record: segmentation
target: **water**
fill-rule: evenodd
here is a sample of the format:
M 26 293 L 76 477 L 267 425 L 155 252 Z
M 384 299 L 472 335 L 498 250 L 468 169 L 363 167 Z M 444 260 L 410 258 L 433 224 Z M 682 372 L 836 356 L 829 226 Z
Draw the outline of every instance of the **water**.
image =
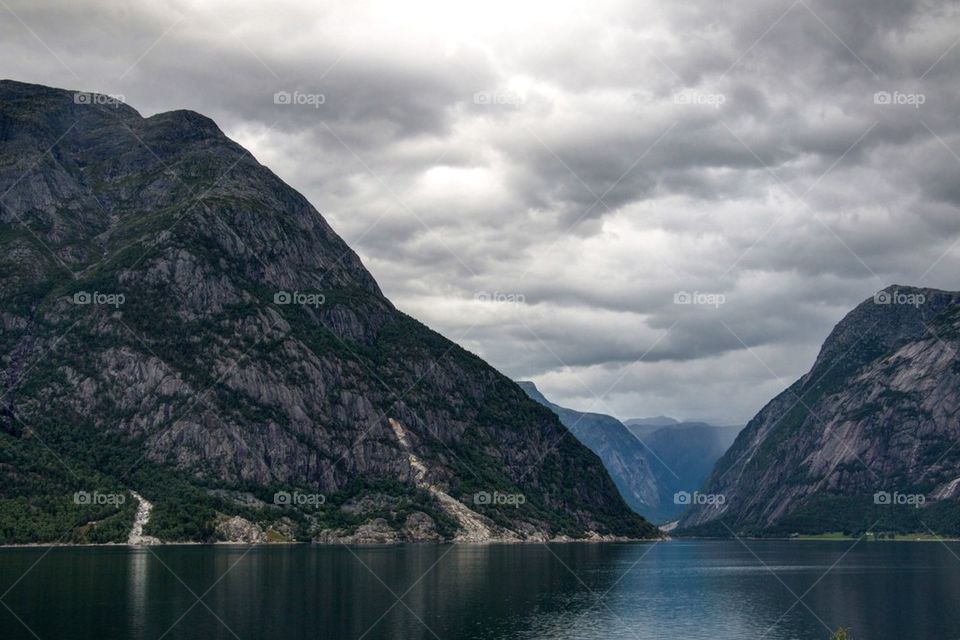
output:
M 502 639 L 760 639 L 828 639 L 828 628 L 850 626 L 858 640 L 960 639 L 960 544 L 895 542 L 809 542 L 739 542 L 676 541 L 655 544 L 580 544 L 497 546 L 411 546 L 366 548 L 294 546 L 254 547 L 226 546 L 58 548 L 0 549 L 0 625 L 0 638 L 13 640 L 196 639 Z

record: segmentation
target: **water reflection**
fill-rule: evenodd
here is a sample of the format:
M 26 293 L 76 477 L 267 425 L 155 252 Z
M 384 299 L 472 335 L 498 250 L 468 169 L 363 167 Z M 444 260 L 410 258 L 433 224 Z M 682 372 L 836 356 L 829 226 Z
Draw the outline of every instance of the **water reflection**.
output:
M 204 639 L 310 638 L 526 640 L 631 638 L 741 639 L 752 636 L 780 640 L 828 638 L 828 627 L 851 626 L 859 639 L 960 638 L 960 563 L 943 544 L 863 543 L 850 550 L 850 543 L 749 542 L 750 550 L 735 542 L 673 542 L 657 544 L 615 545 L 417 546 L 362 548 L 293 546 L 271 547 L 217 546 L 69 549 L 0 549 L 0 594 L 26 573 L 3 600 L 33 631 L 29 631 L 0 606 L 0 636 L 4 639 Z
M 150 567 L 150 551 L 143 548 L 132 548 L 128 554 L 127 577 L 126 618 L 127 637 L 141 639 L 145 638 L 148 608 L 148 574 Z

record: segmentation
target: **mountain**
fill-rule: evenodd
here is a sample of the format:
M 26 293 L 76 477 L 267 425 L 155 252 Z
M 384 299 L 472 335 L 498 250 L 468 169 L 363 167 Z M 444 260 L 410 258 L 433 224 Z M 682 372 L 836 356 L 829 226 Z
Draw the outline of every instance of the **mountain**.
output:
M 657 416 L 653 417 L 628 419 L 622 422 L 633 434 L 639 437 L 644 438 L 662 428 L 680 424 L 678 420 L 665 416 Z
M 706 534 L 768 534 L 882 531 L 960 533 L 960 424 L 957 419 L 960 402 L 960 293 L 893 285 L 857 306 L 831 331 L 810 371 L 765 406 L 749 423 L 717 465 L 702 491 L 701 504 L 693 504 L 679 525 L 683 531 Z
M 688 506 L 676 497 L 679 492 L 692 493 L 701 487 L 717 461 L 732 443 L 741 427 L 717 427 L 701 422 L 681 422 L 665 416 L 634 419 L 621 422 L 610 415 L 580 412 L 551 403 L 531 381 L 519 381 L 519 385 L 533 399 L 554 411 L 575 437 L 600 457 L 629 506 L 654 522 L 664 523 L 676 520 Z
M 558 419 L 486 363 L 394 308 L 356 255 L 305 199 L 223 134 L 212 120 L 187 110 L 142 117 L 135 109 L 105 96 L 4 81 L 0 83 L 0 385 L 0 542 L 71 541 L 126 541 L 128 536 L 166 540 L 304 540 L 363 542 L 418 540 L 534 540 L 659 535 L 655 528 L 629 510 L 596 455 L 566 435 Z
M 666 416 L 656 416 L 651 417 L 628 419 L 623 421 L 623 425 L 630 427 L 638 426 L 643 427 L 653 427 L 657 428 L 675 425 L 681 423 L 677 419 Z
M 660 507 L 660 494 L 652 467 L 643 444 L 618 420 L 608 415 L 593 413 L 585 413 L 562 407 L 549 401 L 531 381 L 519 381 L 518 385 L 534 400 L 553 411 L 560 419 L 561 423 L 582 443 L 599 456 L 627 504 L 636 511 L 654 520 Z
M 660 494 L 660 505 L 654 521 L 676 520 L 688 506 L 679 494 L 692 494 L 702 487 L 716 463 L 732 444 L 742 427 L 738 426 L 715 426 L 701 422 L 680 422 L 672 421 L 662 426 L 654 426 L 634 420 L 629 421 L 628 429 L 642 442 L 647 450 Z

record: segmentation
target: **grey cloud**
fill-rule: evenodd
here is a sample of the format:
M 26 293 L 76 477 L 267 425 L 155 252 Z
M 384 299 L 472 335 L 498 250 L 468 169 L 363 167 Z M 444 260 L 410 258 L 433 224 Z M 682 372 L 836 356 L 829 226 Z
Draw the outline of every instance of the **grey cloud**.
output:
M 825 335 L 846 310 L 892 281 L 957 289 L 960 128 L 956 120 L 960 47 L 949 51 L 960 26 L 958 3 L 896 0 L 716 2 L 659 3 L 657 12 L 627 0 L 600 1 L 542 22 L 523 12 L 503 16 L 503 33 L 441 23 L 390 27 L 397 17 L 372 14 L 373 6 L 287 4 L 223 11 L 220 3 L 153 5 L 17 1 L 9 5 L 80 78 L 75 78 L 15 19 L 0 22 L 0 74 L 25 81 L 122 94 L 144 114 L 185 107 L 204 112 L 309 198 L 361 256 L 398 306 L 481 354 L 512 377 L 533 377 L 555 400 L 583 408 L 591 399 L 582 382 L 601 391 L 623 376 L 606 402 L 624 417 L 656 413 L 744 420 L 780 388 L 756 354 L 787 381 L 807 369 Z M 724 293 L 728 300 L 719 310 L 676 306 L 671 297 L 679 289 Z M 471 302 L 478 290 L 524 294 L 524 304 L 496 310 Z M 320 107 L 274 104 L 277 91 L 324 94 Z M 921 107 L 874 104 L 877 91 L 923 94 Z M 721 105 L 684 103 L 684 95 L 723 96 Z M 474 100 L 478 92 L 500 98 Z

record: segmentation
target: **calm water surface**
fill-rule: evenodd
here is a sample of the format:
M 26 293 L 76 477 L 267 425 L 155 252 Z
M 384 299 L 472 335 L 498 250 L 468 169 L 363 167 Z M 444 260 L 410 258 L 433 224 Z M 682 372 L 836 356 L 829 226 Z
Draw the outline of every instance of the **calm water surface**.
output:
M 851 542 L 739 542 L 674 541 L 655 544 L 584 544 L 500 546 L 412 546 L 367 548 L 194 546 L 131 549 L 119 548 L 0 549 L 0 638 L 12 640 L 195 639 L 526 639 L 530 640 L 579 639 L 827 639 L 827 627 L 849 626 L 858 640 L 960 640 L 960 544 L 863 542 L 851 548 Z

